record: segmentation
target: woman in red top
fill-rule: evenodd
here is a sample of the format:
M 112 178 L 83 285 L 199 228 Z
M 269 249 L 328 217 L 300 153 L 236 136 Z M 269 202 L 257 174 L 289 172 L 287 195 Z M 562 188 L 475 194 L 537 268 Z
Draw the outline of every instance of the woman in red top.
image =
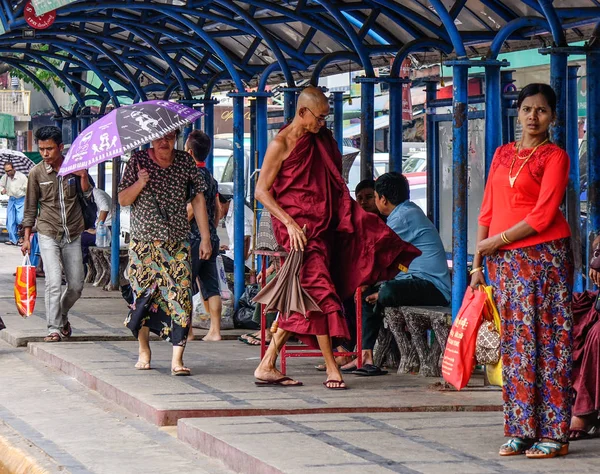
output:
M 566 152 L 549 141 L 549 127 L 555 118 L 556 96 L 551 87 L 545 84 L 530 84 L 523 89 L 518 98 L 518 119 L 523 129 L 521 140 L 501 146 L 496 150 L 485 189 L 477 236 L 477 252 L 474 258 L 471 287 L 485 284 L 482 262 L 485 256 L 489 278 L 494 288 L 494 298 L 502 320 L 502 340 L 503 388 L 505 436 L 511 438 L 499 449 L 502 456 L 522 454 L 535 458 L 568 454 L 568 436 L 571 413 L 572 327 L 571 297 L 573 268 L 570 244 L 570 228 L 559 207 L 564 197 L 569 175 L 569 158 Z

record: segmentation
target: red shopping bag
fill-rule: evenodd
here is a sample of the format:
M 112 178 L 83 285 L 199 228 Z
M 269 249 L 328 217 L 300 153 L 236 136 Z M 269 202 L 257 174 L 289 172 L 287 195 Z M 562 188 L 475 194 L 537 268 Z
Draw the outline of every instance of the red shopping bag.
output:
M 17 267 L 16 272 L 14 290 L 15 300 L 18 311 L 21 316 L 28 317 L 33 313 L 36 299 L 36 267 L 32 265 L 29 258 L 29 253 L 24 258 L 22 266 Z
M 444 380 L 460 390 L 466 386 L 471 376 L 475 363 L 475 352 L 477 333 L 482 321 L 483 310 L 486 304 L 487 296 L 484 291 L 467 289 L 462 305 L 452 327 L 447 341 L 442 364 L 442 373 Z

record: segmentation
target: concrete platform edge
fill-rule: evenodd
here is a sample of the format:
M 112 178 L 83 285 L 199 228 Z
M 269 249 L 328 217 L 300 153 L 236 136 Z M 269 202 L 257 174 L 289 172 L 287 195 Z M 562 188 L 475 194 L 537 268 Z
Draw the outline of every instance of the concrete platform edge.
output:
M 0 420 L 0 466 L 12 473 L 17 474 L 67 474 L 70 472 L 64 466 L 60 466 L 56 463 L 43 452 L 28 440 L 22 437 L 19 433 Z
M 221 461 L 230 469 L 237 473 L 252 474 L 283 474 L 282 471 L 274 467 L 247 453 L 236 448 L 224 441 L 204 431 L 189 425 L 185 419 L 179 419 L 177 425 L 177 435 L 179 440 L 189 445 L 203 454 Z
M 120 406 L 158 426 L 166 426 L 166 413 L 155 409 L 136 398 L 99 379 L 91 374 L 71 363 L 49 353 L 36 344 L 28 344 L 29 353 L 44 363 L 59 370 L 68 375 L 74 378 L 88 388 L 97 392 L 107 399 L 116 403 Z

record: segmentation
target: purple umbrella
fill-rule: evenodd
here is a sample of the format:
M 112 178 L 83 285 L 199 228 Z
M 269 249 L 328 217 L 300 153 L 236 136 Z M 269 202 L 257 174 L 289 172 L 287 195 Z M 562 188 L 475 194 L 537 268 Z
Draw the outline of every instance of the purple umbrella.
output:
M 87 169 L 100 163 L 114 158 L 159 138 L 189 123 L 193 123 L 205 113 L 181 104 L 162 100 L 154 100 L 117 108 L 91 125 L 81 132 L 70 148 L 58 174 L 64 175 L 83 169 Z

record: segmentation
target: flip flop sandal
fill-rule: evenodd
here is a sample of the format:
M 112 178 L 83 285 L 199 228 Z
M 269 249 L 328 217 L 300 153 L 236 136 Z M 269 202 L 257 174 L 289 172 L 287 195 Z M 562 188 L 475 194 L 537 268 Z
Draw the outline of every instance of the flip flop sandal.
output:
M 254 385 L 263 387 L 264 386 L 273 386 L 292 387 L 303 386 L 302 382 L 294 380 L 289 377 L 284 377 L 274 380 L 269 380 L 257 379 Z M 283 383 L 289 381 L 293 382 L 295 383 Z
M 569 429 L 569 441 L 574 441 L 592 439 L 598 436 L 596 432 L 595 434 L 594 426 L 588 430 L 582 429 Z
M 512 438 L 502 445 L 499 452 L 499 456 L 511 456 L 525 454 L 526 450 L 532 447 L 532 442 L 528 441 L 518 438 Z
M 362 376 L 379 376 L 388 374 L 388 370 L 383 370 L 379 367 L 371 364 L 368 364 L 363 366 L 363 367 L 359 369 L 355 369 L 351 374 Z
M 61 337 L 60 334 L 55 332 L 55 333 L 50 334 L 44 338 L 44 342 L 59 342 L 61 341 Z
M 346 390 L 347 388 L 344 381 L 339 380 L 330 380 L 323 382 L 323 384 L 327 389 L 332 390 Z M 327 384 L 343 384 L 345 385 L 340 385 L 332 387 L 331 387 Z
M 532 459 L 545 459 L 552 458 L 560 456 L 564 456 L 568 454 L 569 447 L 569 443 L 563 443 L 553 441 L 549 442 L 537 442 L 532 445 L 530 449 L 539 451 L 541 452 L 535 453 L 526 453 L 526 457 Z
M 150 362 L 146 362 L 138 361 L 134 366 L 136 370 L 151 370 Z
M 190 376 L 192 371 L 188 368 L 182 367 L 176 367 L 171 369 L 171 375 L 176 376 Z

